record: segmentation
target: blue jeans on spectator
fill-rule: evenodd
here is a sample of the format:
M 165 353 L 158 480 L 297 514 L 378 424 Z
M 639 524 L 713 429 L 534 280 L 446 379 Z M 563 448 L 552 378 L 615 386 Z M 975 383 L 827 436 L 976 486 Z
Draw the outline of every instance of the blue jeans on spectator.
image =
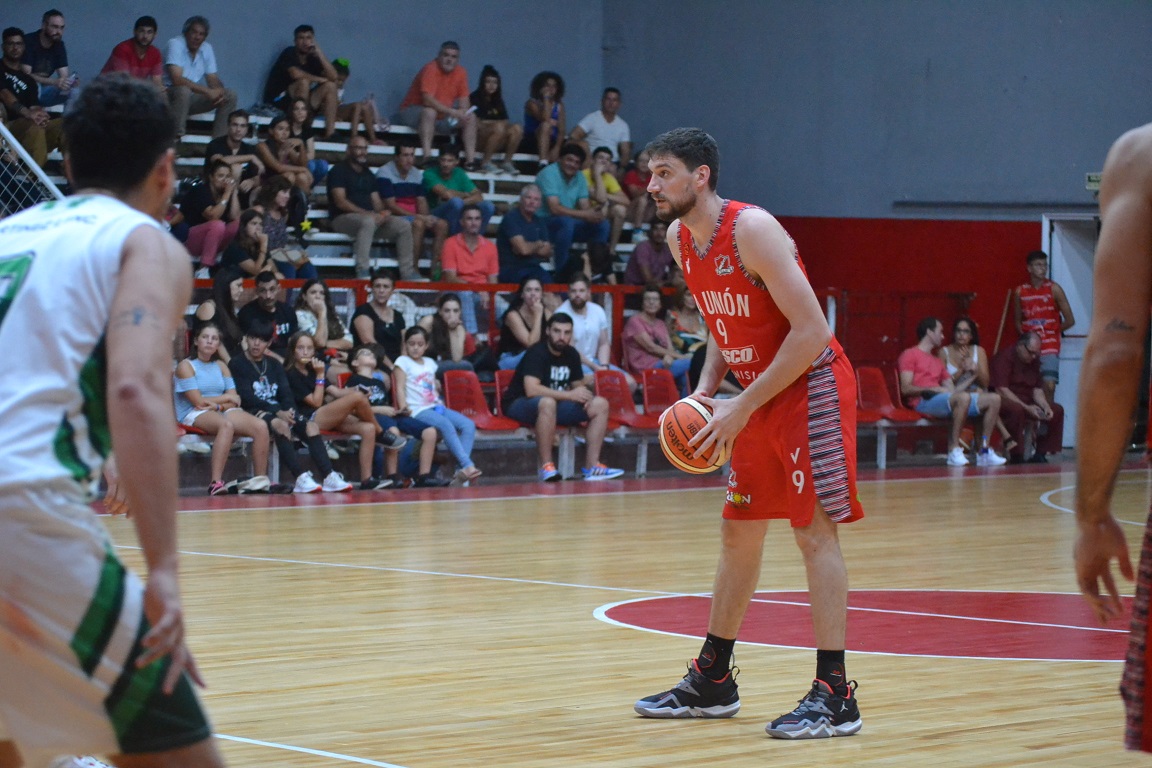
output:
M 41 85 L 39 89 L 39 102 L 40 106 L 46 107 L 64 104 L 68 101 L 74 91 L 75 90 L 71 90 L 66 93 L 56 86 Z
M 505 415 L 529 427 L 534 427 L 538 416 L 540 397 L 521 397 L 512 402 L 506 410 Z M 573 426 L 586 422 L 589 418 L 582 404 L 571 400 L 557 400 L 556 405 L 556 425 L 561 426 Z
M 436 428 L 461 469 L 475 466 L 470 454 L 474 443 L 476 430 L 475 423 L 461 413 L 448 409 L 440 404 L 419 412 L 415 418 Z
M 664 361 L 657 362 L 656 368 L 666 369 L 670 370 L 676 383 L 682 397 L 686 397 L 689 393 L 687 373 L 691 364 L 691 357 L 685 357 L 672 360 L 671 365 L 665 365 Z
M 597 224 L 566 216 L 551 216 L 548 220 L 549 233 L 553 244 L 554 254 L 553 260 L 555 273 L 558 279 L 564 279 L 572 267 L 569 263 L 572 242 L 581 241 L 587 243 L 607 243 L 610 235 L 610 221 L 606 219 Z
M 310 262 L 306 262 L 299 266 L 295 266 L 289 262 L 273 260 L 277 269 L 287 279 L 314 279 L 318 278 L 318 272 L 316 266 Z
M 462 210 L 466 203 L 460 197 L 453 197 L 433 208 L 430 213 L 438 218 L 446 220 L 449 225 L 449 235 L 458 234 L 461 230 L 460 222 Z M 481 234 L 486 232 L 490 218 L 494 215 L 495 209 L 493 202 L 483 200 L 477 204 L 481 210 L 482 218 Z

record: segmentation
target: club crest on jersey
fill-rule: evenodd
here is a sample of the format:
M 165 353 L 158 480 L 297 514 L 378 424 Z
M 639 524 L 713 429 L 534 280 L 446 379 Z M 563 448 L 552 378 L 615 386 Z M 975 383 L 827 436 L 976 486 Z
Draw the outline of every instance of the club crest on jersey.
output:
M 736 473 L 735 470 L 731 470 L 727 485 L 731 488 L 735 488 L 737 485 Z
M 733 273 L 734 271 L 731 260 L 731 256 L 727 254 L 719 254 L 716 258 L 715 263 L 717 276 L 725 276 Z

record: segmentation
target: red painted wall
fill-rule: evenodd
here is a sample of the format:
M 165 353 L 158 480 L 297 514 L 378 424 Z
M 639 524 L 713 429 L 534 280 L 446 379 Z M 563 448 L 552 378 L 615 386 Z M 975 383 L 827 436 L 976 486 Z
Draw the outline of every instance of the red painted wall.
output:
M 981 343 L 991 354 L 1008 290 L 1026 280 L 1025 255 L 1041 246 L 1041 222 L 779 217 L 796 242 L 813 287 L 847 290 L 847 304 L 838 334 L 855 364 L 893 364 L 900 351 L 915 342 L 915 324 L 925 315 L 935 315 L 944 322 L 947 335 L 962 306 L 947 293 L 974 293 L 968 312 L 978 324 Z M 1016 335 L 1008 316 L 1001 346 L 1014 340 Z

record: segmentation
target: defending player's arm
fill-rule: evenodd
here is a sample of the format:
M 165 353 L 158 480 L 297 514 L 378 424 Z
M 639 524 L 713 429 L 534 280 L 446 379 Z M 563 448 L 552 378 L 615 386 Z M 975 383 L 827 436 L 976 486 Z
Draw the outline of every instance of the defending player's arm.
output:
M 1116 558 L 1122 574 L 1131 581 L 1133 575 L 1126 540 L 1110 509 L 1115 480 L 1133 426 L 1152 291 L 1152 130 L 1138 129 L 1120 138 L 1110 152 L 1104 168 L 1100 197 L 1103 227 L 1096 253 L 1094 276 L 1094 309 L 1081 370 L 1077 426 L 1077 445 L 1092 447 L 1077 452 L 1076 518 L 1080 530 L 1074 549 L 1078 585 L 1101 621 L 1121 615 L 1121 608 L 1110 564 Z M 1107 594 L 1101 597 L 1101 584 Z
M 712 443 L 718 443 L 726 450 L 731 450 L 736 438 L 754 411 L 803 375 L 825 349 L 832 335 L 820 305 L 795 257 L 792 240 L 775 218 L 763 211 L 750 209 L 742 213 L 735 230 L 736 244 L 746 269 L 766 285 L 774 302 L 789 322 L 790 329 L 775 356 L 763 373 L 740 394 L 730 399 L 706 401 L 715 413 L 712 421 L 692 441 L 697 447 L 697 455 L 706 452 Z M 710 340 L 709 355 L 714 351 Z
M 144 651 L 137 663 L 141 668 L 167 655 L 172 662 L 162 689 L 171 692 L 181 672 L 187 670 L 193 679 L 200 682 L 193 660 L 184 643 L 184 626 L 178 582 L 178 562 L 176 538 L 177 470 L 171 384 L 170 343 L 190 296 L 190 276 L 187 269 L 188 255 L 178 243 L 154 228 L 141 226 L 126 239 L 121 260 L 120 282 L 112 303 L 107 331 L 108 404 L 109 420 L 119 468 L 119 477 L 148 567 L 144 611 L 152 627 L 143 639 Z

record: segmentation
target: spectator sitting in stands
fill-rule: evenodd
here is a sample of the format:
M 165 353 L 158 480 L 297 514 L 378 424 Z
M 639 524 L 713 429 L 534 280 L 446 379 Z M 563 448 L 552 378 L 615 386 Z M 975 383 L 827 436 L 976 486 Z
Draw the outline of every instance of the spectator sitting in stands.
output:
M 258 156 L 255 142 L 248 142 L 244 140 L 248 135 L 250 122 L 248 113 L 243 110 L 234 110 L 228 117 L 228 129 L 225 135 L 216 137 L 207 144 L 204 157 L 207 165 L 220 159 L 230 167 L 240 196 L 240 206 L 247 205 L 253 192 L 260 184 L 260 180 L 266 169 Z
M 624 273 L 623 282 L 629 285 L 645 285 L 654 284 L 661 287 L 677 287 L 683 285 L 682 275 L 674 260 L 672 252 L 667 243 L 667 223 L 655 219 L 651 223 L 647 239 L 638 243 L 635 247 L 629 259 Z
M 679 285 L 673 298 L 673 306 L 668 310 L 667 317 L 670 338 L 677 351 L 691 355 L 701 348 L 706 347 L 709 332 L 692 293 L 685 285 Z
M 586 275 L 578 274 L 568 282 L 568 298 L 555 310 L 571 316 L 573 323 L 573 331 L 571 345 L 580 354 L 584 377 L 593 376 L 596 370 L 613 370 L 623 373 L 630 389 L 634 392 L 638 384 L 630 374 L 610 363 L 610 335 L 611 325 L 603 308 L 591 300 L 590 284 Z
M 387 131 L 390 124 L 379 115 L 374 95 L 370 93 L 363 100 L 347 103 L 343 102 L 345 85 L 350 74 L 348 59 L 339 58 L 332 61 L 337 77 L 337 93 L 341 102 L 337 109 L 337 119 L 350 122 L 350 136 L 359 136 L 359 127 L 363 124 L 368 142 L 373 145 L 386 146 L 387 142 L 377 136 L 377 132 Z
M 274 175 L 281 175 L 306 194 L 310 191 L 314 183 L 313 177 L 307 166 L 308 161 L 305 146 L 299 139 L 293 139 L 290 134 L 290 120 L 285 114 L 274 117 L 268 127 L 265 141 L 256 146 L 257 153 L 265 168 L 265 182 Z
M 373 467 L 380 467 L 380 471 L 394 482 L 392 488 L 403 488 L 407 482 L 399 470 L 399 451 L 407 442 L 400 433 L 409 435 L 421 441 L 418 458 L 418 467 L 415 482 L 420 487 L 440 487 L 448 485 L 449 481 L 437 477 L 432 471 L 438 439 L 437 429 L 409 415 L 402 414 L 392 403 L 390 395 L 391 377 L 382 374 L 377 368 L 378 360 L 377 344 L 356 348 L 351 361 L 354 372 L 348 379 L 344 387 L 362 392 L 368 399 L 377 421 L 384 430 L 382 440 L 391 440 L 391 445 L 387 453 L 378 445 Z
M 295 304 L 297 323 L 300 330 L 313 336 L 317 348 L 326 352 L 330 362 L 330 371 L 334 376 L 350 371 L 348 364 L 348 355 L 355 344 L 350 330 L 341 320 L 333 302 L 327 285 L 321 280 L 313 278 L 306 281 L 299 293 Z
M 416 268 L 413 253 L 412 226 L 408 220 L 386 209 L 378 192 L 376 177 L 367 164 L 367 138 L 356 136 L 349 140 L 345 160 L 334 165 L 328 175 L 328 191 L 330 207 L 335 215 L 331 223 L 334 230 L 353 238 L 353 250 L 356 278 L 361 279 L 368 278 L 372 243 L 375 237 L 383 237 L 394 242 L 402 280 L 423 281 Z
M 589 189 L 589 197 L 593 204 L 599 207 L 610 224 L 607 254 L 610 264 L 615 261 L 616 253 L 630 201 L 617 180 L 610 151 L 607 147 L 601 146 L 595 149 L 590 167 L 582 171 Z M 617 281 L 614 270 L 610 268 L 605 276 L 608 282 L 614 285 Z
M 691 362 L 691 355 L 676 349 L 672 343 L 666 321 L 661 316 L 663 305 L 663 294 L 657 286 L 647 286 L 642 295 L 642 310 L 625 323 L 621 338 L 622 342 L 624 367 L 638 377 L 646 370 L 663 368 L 671 371 L 683 398 L 689 394 L 687 375 Z
M 273 336 L 272 326 L 262 320 L 256 320 L 245 334 L 245 351 L 234 359 L 232 370 L 236 388 L 240 396 L 241 405 L 246 411 L 267 424 L 270 437 L 276 444 L 280 458 L 296 479 L 293 491 L 299 493 L 348 490 L 351 486 L 339 474 L 334 472 L 318 427 L 314 421 L 305 421 L 296 432 L 305 444 L 320 475 L 324 480 L 323 487 L 315 481 L 312 472 L 302 470 L 293 438 L 293 430 L 297 423 L 293 394 L 284 368 L 280 362 L 267 355 L 266 351 Z
M 625 171 L 622 184 L 626 193 L 630 199 L 628 216 L 634 228 L 638 228 L 645 222 L 652 221 L 655 217 L 655 202 L 647 190 L 648 185 L 652 175 L 648 165 L 650 157 L 646 151 L 641 151 L 637 157 L 636 164 Z
M 979 344 L 978 330 L 974 321 L 967 317 L 961 317 L 954 322 L 951 344 L 941 348 L 939 354 L 953 380 L 954 388 L 980 392 L 982 397 L 988 397 L 1002 400 L 998 394 L 989 392 L 990 378 L 989 362 L 986 352 Z M 1002 437 L 1004 453 L 1008 454 L 1016 445 L 1002 419 L 997 418 L 996 429 Z
M 243 280 L 243 273 L 234 268 L 224 267 L 217 271 L 213 278 L 212 296 L 199 305 L 195 311 L 193 327 L 197 330 L 202 324 L 210 322 L 216 326 L 221 338 L 221 343 L 217 351 L 218 357 L 226 363 L 231 363 L 232 359 L 240 354 L 244 334 L 241 329 L 236 307 L 244 293 Z
M 190 254 L 199 258 L 202 267 L 215 267 L 220 253 L 231 243 L 238 231 L 241 212 L 236 183 L 231 169 L 226 162 L 217 159 L 206 166 L 205 180 L 189 189 L 181 202 L 180 208 L 185 220 L 190 225 L 186 246 Z
M 539 278 L 528 276 L 521 281 L 518 292 L 502 319 L 499 342 L 500 355 L 498 363 L 500 370 L 510 370 L 516 368 L 527 349 L 540 341 L 544 334 L 544 327 L 552 313 L 545 307 L 543 300 L 543 286 Z
M 437 131 L 450 134 L 458 129 L 463 142 L 467 167 L 471 170 L 478 170 L 475 157 L 477 133 L 477 114 L 470 108 L 467 72 L 459 63 L 461 49 L 455 41 L 443 42 L 435 59 L 423 66 L 414 79 L 401 105 L 396 122 L 417 129 L 422 148 L 422 164 L 427 165 L 431 156 L 434 133 Z
M 560 156 L 560 145 L 566 135 L 566 118 L 563 100 L 565 88 L 563 78 L 555 72 L 543 71 L 534 76 L 530 84 L 530 96 L 524 106 L 524 138 L 520 148 L 523 152 L 538 155 L 541 167 L 558 160 Z M 582 161 L 587 155 L 585 151 Z
M 70 72 L 66 48 L 62 37 L 65 26 L 64 16 L 59 10 L 51 9 L 43 14 L 41 29 L 24 34 L 25 49 L 21 57 L 22 71 L 32 77 L 39 87 L 38 102 L 41 106 L 48 107 L 65 103 L 78 85 L 78 79 Z
M 60 146 L 63 128 L 62 118 L 52 116 L 41 105 L 38 95 L 38 87 L 32 76 L 24 72 L 20 64 L 25 45 L 23 33 L 18 28 L 10 27 L 2 32 L 3 58 L 0 62 L 0 100 L 7 112 L 9 130 L 41 168 L 46 164 L 48 152 Z
M 608 421 L 609 405 L 607 400 L 593 394 L 592 379 L 583 377 L 579 354 L 571 348 L 572 318 L 557 311 L 547 322 L 547 332 L 544 338 L 531 346 L 516 367 L 515 374 L 503 396 L 503 413 L 527 426 L 534 428 L 540 466 L 539 479 L 544 482 L 554 482 L 562 479 L 552 459 L 556 425 L 571 426 L 587 422 L 585 430 L 586 450 L 586 465 L 582 472 L 584 480 L 606 480 L 622 476 L 623 470 L 606 467 L 599 460 Z
M 587 182 L 580 170 L 585 158 L 583 150 L 576 144 L 568 143 L 562 148 L 559 161 L 541 169 L 536 179 L 542 193 L 549 231 L 554 250 L 554 274 L 557 279 L 566 279 L 569 274 L 582 271 L 593 276 L 611 274 L 611 262 L 607 245 L 610 226 L 601 209 L 591 205 Z M 579 240 L 588 243 L 587 264 L 583 265 L 570 258 L 572 243 Z
M 403 334 L 406 324 L 403 315 L 392 307 L 389 303 L 395 289 L 395 277 L 389 270 L 379 269 L 372 275 L 370 287 L 371 295 L 369 301 L 357 307 L 352 318 L 353 331 L 357 345 L 378 345 L 384 350 L 384 357 L 380 360 L 390 372 L 393 362 L 402 352 Z
M 383 434 L 383 428 L 377 423 L 366 396 L 360 391 L 339 387 L 328 382 L 325 363 L 311 335 L 297 331 L 288 341 L 289 358 L 286 364 L 287 377 L 294 396 L 297 421 L 314 421 L 321 432 L 336 432 L 360 437 L 358 452 L 360 476 L 360 490 L 375 490 L 389 487 L 393 482 L 389 479 L 382 479 L 371 474 L 377 436 Z
M 318 112 L 322 111 L 325 119 L 324 138 L 330 137 L 335 130 L 339 100 L 336 70 L 332 66 L 316 41 L 313 27 L 305 24 L 296 27 L 294 31 L 294 45 L 284 49 L 272 66 L 263 94 L 263 102 L 276 106 L 282 113 L 290 110 L 290 100 L 297 98 L 305 99 L 308 107 Z
M 467 331 L 461 320 L 461 302 L 456 293 L 444 293 L 437 299 L 437 312 L 420 319 L 418 325 L 428 332 L 429 342 L 426 354 L 437 361 L 437 378 L 441 381 L 446 370 L 477 370 L 474 361 L 481 364 L 484 370 L 494 370 L 495 366 L 486 348 L 479 348 L 473 334 Z
M 398 146 L 394 159 L 377 169 L 378 192 L 386 208 L 394 214 L 405 218 L 411 223 L 415 263 L 419 264 L 424 257 L 425 235 L 429 232 L 433 233 L 432 264 L 440 264 L 443 247 L 449 231 L 448 222 L 431 214 L 428 200 L 424 195 L 423 172 L 415 168 L 415 146 Z
M 488 173 L 505 173 L 513 175 L 519 173 L 512 159 L 523 139 L 523 127 L 510 121 L 506 106 L 502 96 L 502 83 L 498 71 L 490 65 L 485 65 L 480 76 L 480 86 L 470 94 L 471 105 L 475 108 L 478 121 L 478 143 L 482 150 L 481 171 Z M 498 168 L 493 161 L 493 155 L 503 147 L 504 162 Z
M 276 270 L 287 278 L 313 279 L 318 276 L 315 265 L 310 262 L 306 251 L 296 238 L 288 233 L 289 227 L 293 226 L 294 214 L 290 207 L 299 191 L 293 188 L 285 177 L 275 177 L 259 189 L 254 209 L 263 212 L 263 230 L 268 239 L 267 246 Z
M 592 148 L 604 146 L 608 148 L 612 159 L 622 171 L 631 163 L 632 145 L 629 126 L 617 113 L 621 104 L 621 95 L 619 89 L 607 86 L 603 91 L 600 109 L 590 113 L 581 119 L 571 133 L 570 140 L 579 143 L 586 153 Z
M 1001 350 L 990 362 L 991 387 L 1002 397 L 1001 410 L 1004 423 L 1017 444 L 1008 457 L 1013 464 L 1024 461 L 1024 434 L 1029 421 L 1038 421 L 1035 451 L 1027 460 L 1033 463 L 1047 463 L 1047 455 L 1062 452 L 1064 409 L 1060 404 L 1048 401 L 1041 370 L 1042 341 L 1034 332 L 1027 332 L 1020 337 L 1014 346 Z
M 222 136 L 226 133 L 229 115 L 236 109 L 236 93 L 225 87 L 217 73 L 217 64 L 212 45 L 206 42 L 210 27 L 206 17 L 196 15 L 186 20 L 182 29 L 182 35 L 169 40 L 165 50 L 165 81 L 170 104 L 177 126 L 178 136 L 185 134 L 188 115 L 215 110 L 212 136 Z
M 533 277 L 543 284 L 552 282 L 552 274 L 542 266 L 551 260 L 553 249 L 545 219 L 536 215 L 543 201 L 540 189 L 534 182 L 523 186 L 520 191 L 518 204 L 504 215 L 498 228 L 497 237 L 500 282 L 519 282 L 528 277 Z
M 237 235 L 224 251 L 219 264 L 222 270 L 226 269 L 238 271 L 253 277 L 266 270 L 276 271 L 276 267 L 268 253 L 268 238 L 264 230 L 264 214 L 258 209 L 248 209 L 241 214 Z
M 324 179 L 330 166 L 327 160 L 316 157 L 315 140 L 315 133 L 312 126 L 313 117 L 306 98 L 293 98 L 290 103 L 288 114 L 289 118 L 289 139 L 301 142 L 307 167 L 313 177 L 314 183 L 319 183 Z
M 100 74 L 107 74 L 115 72 L 124 72 L 133 77 L 151 81 L 162 93 L 165 89 L 163 79 L 163 62 L 161 52 L 153 44 L 157 31 L 157 23 L 154 17 L 145 15 L 136 20 L 132 37 L 116 45 L 112 51 Z
M 935 317 L 926 317 L 916 326 L 919 340 L 917 345 L 903 351 L 897 361 L 901 396 L 919 413 L 936 418 L 953 418 L 947 460 L 948 466 L 963 466 L 969 463 L 959 439 L 966 419 L 983 414 L 981 445 L 976 457 L 978 466 L 998 466 L 1006 461 L 988 447 L 988 438 L 999 417 L 1000 398 L 957 389 L 943 362 L 932 352 L 943 344 L 943 324 Z
M 210 495 L 220 495 L 228 492 L 222 480 L 223 471 L 232 447 L 234 436 L 252 437 L 252 458 L 256 476 L 240 485 L 240 491 L 267 491 L 270 485 L 267 476 L 269 435 L 266 423 L 240 409 L 241 401 L 228 366 L 216 356 L 221 343 L 219 330 L 213 323 L 205 323 L 199 327 L 193 342 L 195 353 L 177 365 L 175 371 L 175 396 L 176 418 L 181 425 L 195 428 L 215 437 L 212 448 Z
M 486 232 L 489 221 L 495 211 L 493 203 L 483 199 L 483 195 L 463 169 L 459 167 L 459 155 L 455 150 L 448 148 L 441 152 L 435 167 L 431 167 L 424 170 L 423 182 L 432 215 L 447 221 L 449 226 L 449 234 L 457 234 L 460 230 L 461 213 L 465 204 L 475 204 L 480 208 L 482 215 L 481 232 Z
M 418 326 L 405 330 L 405 354 L 397 358 L 393 370 L 393 379 L 399 413 L 406 413 L 436 428 L 458 465 L 454 480 L 461 482 L 475 481 L 482 473 L 475 465 L 470 455 L 475 438 L 476 426 L 468 417 L 445 406 L 439 392 L 436 361 L 424 356 L 428 343 L 428 331 Z
M 299 330 L 294 310 L 287 303 L 279 301 L 280 285 L 274 272 L 265 271 L 256 276 L 256 298 L 243 306 L 237 314 L 241 328 L 246 334 L 256 320 L 261 320 L 269 324 L 273 330 L 273 336 L 266 354 L 281 362 L 285 361 L 288 351 L 288 339 Z
M 494 243 L 481 234 L 483 224 L 482 213 L 479 206 L 469 203 L 463 207 L 460 219 L 461 231 L 447 240 L 443 250 L 443 283 L 494 284 L 498 281 L 499 266 L 497 249 Z M 458 293 L 463 313 L 463 323 L 468 332 L 474 334 L 478 332 L 478 310 L 483 313 L 485 331 L 488 325 L 487 319 L 490 296 L 487 292 L 465 292 Z

